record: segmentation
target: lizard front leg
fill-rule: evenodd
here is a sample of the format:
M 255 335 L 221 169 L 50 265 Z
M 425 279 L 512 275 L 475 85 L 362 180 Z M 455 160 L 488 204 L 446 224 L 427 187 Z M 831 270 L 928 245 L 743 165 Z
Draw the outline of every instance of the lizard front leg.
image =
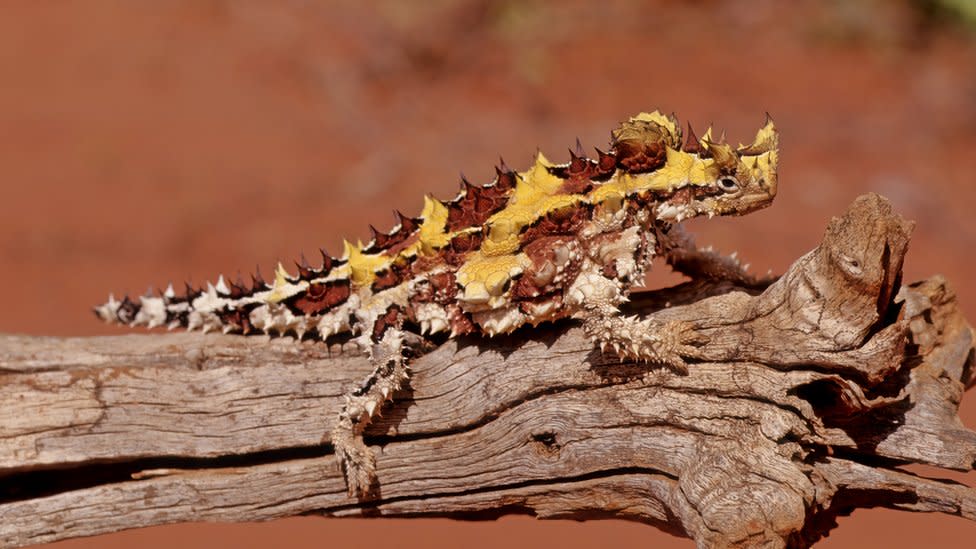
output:
M 707 338 L 695 331 L 691 323 L 684 321 L 660 321 L 650 318 L 644 319 L 622 315 L 618 307 L 625 299 L 620 282 L 591 272 L 583 272 L 566 293 L 567 302 L 578 307 L 574 316 L 582 320 L 584 332 L 604 349 L 609 346 L 621 357 L 665 365 L 683 374 L 688 372 L 686 358 L 694 359 L 701 357 L 697 346 L 707 342 Z
M 377 485 L 375 456 L 363 441 L 363 432 L 385 402 L 390 399 L 408 378 L 409 371 L 404 358 L 404 334 L 401 329 L 402 319 L 399 312 L 378 322 L 372 333 L 362 336 L 369 341 L 369 360 L 375 367 L 358 388 L 346 394 L 344 403 L 330 437 L 351 497 L 366 498 Z

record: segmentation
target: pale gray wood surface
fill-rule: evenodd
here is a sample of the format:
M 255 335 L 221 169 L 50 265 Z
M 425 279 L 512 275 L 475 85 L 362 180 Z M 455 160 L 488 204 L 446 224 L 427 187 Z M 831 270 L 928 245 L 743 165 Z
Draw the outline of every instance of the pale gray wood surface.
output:
M 808 546 L 832 527 L 832 517 L 853 507 L 881 505 L 915 511 L 946 512 L 976 520 L 976 492 L 962 485 L 915 476 L 896 466 L 910 462 L 968 471 L 976 462 L 976 434 L 963 427 L 955 412 L 974 375 L 974 333 L 959 313 L 951 289 L 940 277 L 902 288 L 899 276 L 912 225 L 891 214 L 886 202 L 870 194 L 830 225 L 823 243 L 762 292 L 740 291 L 730 281 L 704 280 L 637 298 L 637 309 L 660 318 L 690 320 L 710 339 L 686 376 L 652 366 L 621 364 L 596 352 L 571 321 L 520 333 L 513 337 L 451 341 L 414 362 L 410 385 L 366 434 L 378 452 L 379 495 L 369 502 L 349 499 L 326 440 L 343 394 L 370 370 L 355 347 L 257 337 L 181 334 L 61 339 L 0 335 L 0 546 L 9 547 L 180 521 L 255 521 L 306 513 L 346 516 L 442 515 L 475 518 L 527 510 L 541 517 L 628 517 L 695 539 L 702 546 Z

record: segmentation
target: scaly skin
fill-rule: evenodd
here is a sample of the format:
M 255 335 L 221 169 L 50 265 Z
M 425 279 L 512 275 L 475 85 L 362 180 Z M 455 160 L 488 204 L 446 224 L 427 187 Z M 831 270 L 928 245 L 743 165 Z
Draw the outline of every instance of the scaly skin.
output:
M 619 308 L 633 287 L 640 286 L 652 258 L 662 252 L 673 264 L 693 256 L 698 263 L 712 261 L 716 270 L 737 269 L 737 263 L 692 249 L 674 225 L 694 216 L 741 215 L 769 205 L 777 191 L 778 137 L 769 119 L 750 145 L 735 147 L 713 141 L 710 130 L 699 140 L 690 130 L 684 141 L 676 120 L 656 112 L 638 114 L 613 131 L 610 151 L 590 160 L 578 149 L 565 164 L 554 165 L 540 154 L 529 170 L 517 174 L 502 165 L 492 183 L 479 187 L 464 181 L 459 196 L 447 203 L 426 196 L 420 217 L 410 218 L 398 213 L 399 223 L 388 233 L 375 232 L 367 245 L 347 243 L 341 259 L 323 253 L 323 266 L 312 269 L 303 258 L 296 275 L 289 274 L 280 264 L 270 285 L 256 275 L 250 288 L 223 280 L 178 296 L 170 286 L 162 295 L 110 301 L 94 309 L 101 319 L 132 325 L 161 326 L 321 338 L 350 332 L 367 351 L 375 369 L 359 387 L 348 393 L 331 438 L 352 496 L 368 497 L 377 482 L 374 456 L 361 437 L 365 427 L 408 377 L 404 346 L 438 333 L 495 335 L 571 316 L 581 320 L 586 333 L 602 347 L 612 346 L 621 356 L 661 364 L 683 373 L 703 339 L 683 323 L 661 324 L 620 315 Z

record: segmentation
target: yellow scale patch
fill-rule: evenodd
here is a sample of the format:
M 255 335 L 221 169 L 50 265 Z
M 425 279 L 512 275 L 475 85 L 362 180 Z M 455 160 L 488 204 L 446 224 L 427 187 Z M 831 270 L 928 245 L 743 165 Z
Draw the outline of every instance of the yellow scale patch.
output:
M 394 258 L 380 254 L 366 254 L 362 253 L 363 246 L 361 242 L 354 245 L 349 242 L 344 240 L 344 256 L 347 260 L 348 274 L 350 280 L 354 285 L 361 286 L 367 286 L 371 284 L 375 278 L 376 273 L 388 267 Z
M 444 230 L 448 216 L 448 208 L 438 200 L 425 195 L 418 240 L 393 256 L 384 253 L 374 254 L 366 254 L 362 252 L 364 247 L 362 243 L 353 244 L 344 240 L 344 258 L 347 262 L 334 273 L 332 277 L 348 277 L 356 287 L 369 287 L 376 278 L 376 274 L 389 267 L 398 258 L 411 258 L 419 254 L 432 255 L 440 248 L 450 242 L 455 233 L 448 233 Z

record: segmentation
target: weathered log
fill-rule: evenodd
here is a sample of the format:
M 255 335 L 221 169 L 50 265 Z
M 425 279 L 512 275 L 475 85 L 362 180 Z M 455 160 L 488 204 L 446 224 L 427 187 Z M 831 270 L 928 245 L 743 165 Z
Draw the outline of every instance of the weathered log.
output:
M 344 392 L 365 376 L 370 367 L 354 346 L 251 337 L 185 334 L 84 338 L 0 337 L 0 546 L 12 547 L 144 526 L 186 521 L 256 521 L 300 514 L 488 518 L 511 512 L 530 512 L 544 518 L 626 517 L 695 539 L 702 546 L 809 546 L 835 526 L 834 518 L 866 506 L 949 513 L 976 520 L 976 490 L 911 473 L 899 467 L 913 462 L 966 472 L 976 465 L 976 433 L 963 427 L 956 414 L 963 391 L 974 383 L 974 334 L 957 309 L 953 292 L 940 277 L 902 287 L 899 276 L 911 229 L 879 196 L 859 197 L 843 217 L 832 220 L 822 244 L 767 287 L 739 279 L 703 279 L 637 297 L 634 309 L 646 315 L 692 322 L 709 339 L 687 376 L 654 366 L 625 364 L 596 352 L 571 321 L 521 332 L 509 338 L 452 340 L 414 362 L 411 383 L 366 434 L 378 455 L 379 493 L 368 502 L 349 499 L 326 438 Z

